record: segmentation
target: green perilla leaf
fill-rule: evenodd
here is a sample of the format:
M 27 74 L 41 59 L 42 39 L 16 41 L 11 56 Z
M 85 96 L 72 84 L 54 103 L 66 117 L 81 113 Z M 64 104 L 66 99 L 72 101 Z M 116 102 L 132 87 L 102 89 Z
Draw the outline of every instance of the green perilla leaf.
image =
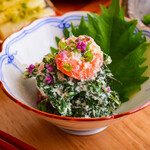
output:
M 149 77 L 144 77 L 143 74 L 147 68 L 147 66 L 141 66 L 146 59 L 146 58 L 143 57 L 143 54 L 146 50 L 149 44 L 149 43 L 146 42 L 146 38 L 142 36 L 142 31 L 134 35 L 134 31 L 138 21 L 134 20 L 130 21 L 126 21 L 124 17 L 124 8 L 120 9 L 120 7 L 119 0 L 113 0 L 109 8 L 106 8 L 101 5 L 102 13 L 98 15 L 92 13 L 87 15 L 88 17 L 88 23 L 87 25 L 85 21 L 83 16 L 82 18 L 79 27 L 77 28 L 74 27 L 72 23 L 71 28 L 71 32 L 72 32 L 74 36 L 85 35 L 87 35 L 93 38 L 96 43 L 101 47 L 102 51 L 110 56 L 111 56 L 112 62 L 109 66 L 115 78 L 120 81 L 120 83 L 114 82 L 112 85 L 115 91 L 119 92 L 119 93 L 121 101 L 126 101 L 128 98 L 128 94 L 135 91 L 140 90 L 141 86 L 142 83 L 146 81 Z M 66 32 L 70 32 L 67 29 Z

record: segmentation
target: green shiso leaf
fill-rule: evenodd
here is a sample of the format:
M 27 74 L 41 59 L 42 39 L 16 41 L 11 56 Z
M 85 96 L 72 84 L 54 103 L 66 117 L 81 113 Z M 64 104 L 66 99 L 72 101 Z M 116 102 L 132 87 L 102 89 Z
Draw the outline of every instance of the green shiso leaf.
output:
M 66 27 L 64 30 L 64 34 L 65 38 L 69 38 L 70 34 L 70 33 Z
M 68 71 L 72 71 L 72 67 L 70 63 L 65 63 L 63 67 L 64 70 Z
M 90 51 L 89 51 L 85 53 L 83 58 L 84 58 L 85 61 L 89 62 L 93 60 L 93 53 Z
M 59 51 L 53 47 L 50 47 L 52 55 L 54 55 Z
M 58 46 L 60 45 L 58 45 L 61 39 L 60 38 L 56 36 L 55 38 L 57 45 Z
M 109 66 L 109 67 L 113 74 L 116 79 L 120 81 L 120 83 L 114 82 L 112 85 L 114 90 L 115 90 L 119 93 L 121 101 L 125 101 L 128 100 L 128 96 L 130 93 L 141 89 L 141 84 L 146 81 L 149 77 L 144 77 L 143 74 L 147 68 L 147 66 L 141 66 L 146 59 L 146 58 L 143 57 L 143 54 L 147 48 L 149 44 L 149 43 L 146 42 L 146 38 L 142 36 L 142 31 L 141 31 L 134 35 L 134 31 L 137 24 L 136 20 L 129 21 L 125 21 L 124 16 L 124 9 L 120 9 L 119 0 L 113 0 L 109 8 L 108 9 L 104 7 L 101 4 L 102 13 L 99 15 L 88 14 L 88 24 L 85 23 L 84 17 L 82 17 L 80 24 L 78 28 L 75 28 L 72 23 L 71 26 L 71 32 L 72 32 L 74 36 L 85 35 L 91 36 L 95 41 L 101 48 L 103 52 L 111 56 L 112 62 Z M 65 31 L 68 32 L 70 31 Z

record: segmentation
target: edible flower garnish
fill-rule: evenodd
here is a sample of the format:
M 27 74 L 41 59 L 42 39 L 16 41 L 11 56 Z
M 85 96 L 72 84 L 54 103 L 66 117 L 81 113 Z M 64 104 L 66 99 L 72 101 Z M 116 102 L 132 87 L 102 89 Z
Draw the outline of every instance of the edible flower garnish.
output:
M 87 44 L 86 43 L 82 41 L 83 42 L 79 42 L 77 45 L 77 49 L 81 49 L 81 52 L 84 52 L 85 49 Z
M 48 70 L 49 72 L 50 70 L 50 72 L 54 70 L 55 69 L 51 66 L 49 65 L 46 65 L 46 66 Z
M 33 71 L 35 67 L 33 64 L 31 64 L 28 69 L 28 72 L 30 75 Z
M 51 84 L 52 78 L 51 76 L 47 76 L 44 81 L 45 81 L 49 84 L 50 82 Z
M 110 92 L 111 91 L 110 87 L 107 87 L 107 92 Z

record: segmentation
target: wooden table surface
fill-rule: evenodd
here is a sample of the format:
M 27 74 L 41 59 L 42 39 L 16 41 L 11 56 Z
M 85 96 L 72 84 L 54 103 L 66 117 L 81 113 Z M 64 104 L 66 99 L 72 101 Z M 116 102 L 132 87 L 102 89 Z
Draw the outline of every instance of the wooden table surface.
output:
M 37 117 L 33 112 L 29 112 L 15 103 L 6 96 L 4 92 L 0 88 L 0 130 L 1 130 L 19 139 L 40 150 L 127 150 L 125 149 L 132 150 L 150 150 L 150 106 L 141 111 L 129 116 L 122 120 L 112 125 L 105 130 L 97 134 L 89 136 L 76 136 L 65 133 L 50 123 Z

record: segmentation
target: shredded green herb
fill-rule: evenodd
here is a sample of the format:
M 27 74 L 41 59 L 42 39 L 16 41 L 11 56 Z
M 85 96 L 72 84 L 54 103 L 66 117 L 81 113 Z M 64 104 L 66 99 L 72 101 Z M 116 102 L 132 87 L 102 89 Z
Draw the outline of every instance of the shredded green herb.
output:
M 47 96 L 47 98 L 43 97 L 42 96 L 43 100 L 38 104 L 38 109 L 43 110 L 41 111 L 53 113 L 59 115 L 65 116 L 80 117 L 99 117 L 112 115 L 114 110 L 119 106 L 121 102 L 120 101 L 117 93 L 111 89 L 110 88 L 112 80 L 112 76 L 111 72 L 105 64 L 102 66 L 102 70 L 96 74 L 94 79 L 90 80 L 82 80 L 84 81 L 74 79 L 65 75 L 57 69 L 56 64 L 52 64 L 54 69 L 52 72 L 48 72 L 45 66 L 42 71 L 41 69 L 42 74 L 32 74 L 32 76 L 35 76 L 37 81 L 37 86 L 39 90 L 39 91 L 43 91 Z M 47 76 L 51 75 L 53 78 L 53 82 L 49 83 L 44 82 L 46 74 Z M 47 105 L 50 105 L 50 109 L 47 108 Z M 59 78 L 60 74 L 63 78 Z M 32 71 L 36 70 L 36 68 Z
M 93 60 L 93 53 L 91 51 L 87 51 L 89 52 L 85 53 L 84 58 L 85 61 L 89 62 Z
M 72 71 L 72 67 L 70 63 L 65 63 L 63 67 L 66 71 Z

